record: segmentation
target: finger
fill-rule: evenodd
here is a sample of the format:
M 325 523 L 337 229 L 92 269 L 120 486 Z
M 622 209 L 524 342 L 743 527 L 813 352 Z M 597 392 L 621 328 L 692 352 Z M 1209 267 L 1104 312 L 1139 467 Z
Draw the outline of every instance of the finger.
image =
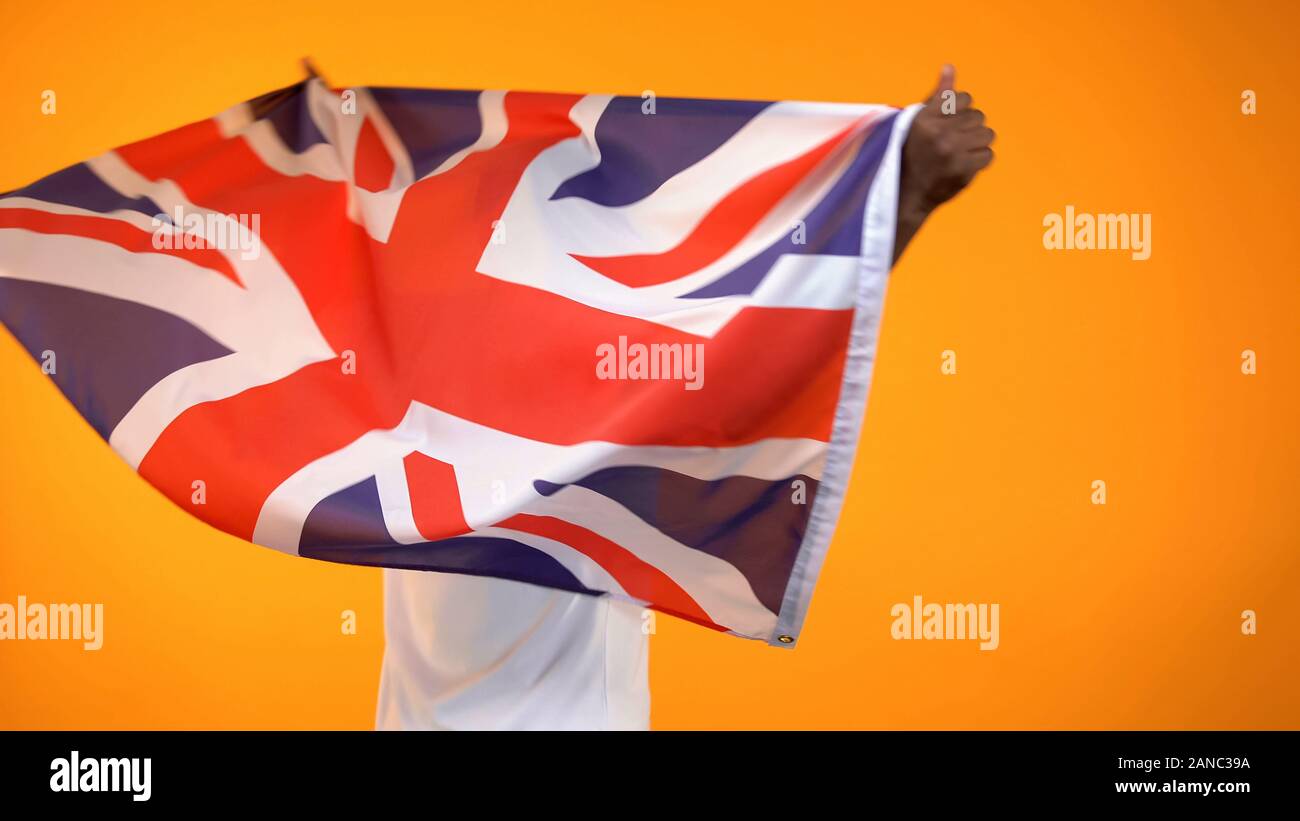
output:
M 954 117 L 960 129 L 964 130 L 980 128 L 984 125 L 985 117 L 984 113 L 978 109 L 968 108 L 954 115 Z
M 929 108 L 937 109 L 939 113 L 949 117 L 959 114 L 970 107 L 972 98 L 968 92 L 956 92 L 950 88 L 937 94 L 928 105 Z
M 994 130 L 984 126 L 962 132 L 962 137 L 968 147 L 972 149 L 985 148 L 992 144 L 996 136 Z
M 966 159 L 966 169 L 970 176 L 987 167 L 994 160 L 994 153 L 991 148 L 986 147 L 967 152 Z
M 952 90 L 955 77 L 955 68 L 950 64 L 944 64 L 936 87 L 933 92 L 929 95 L 928 101 L 932 102 L 938 99 L 943 92 Z

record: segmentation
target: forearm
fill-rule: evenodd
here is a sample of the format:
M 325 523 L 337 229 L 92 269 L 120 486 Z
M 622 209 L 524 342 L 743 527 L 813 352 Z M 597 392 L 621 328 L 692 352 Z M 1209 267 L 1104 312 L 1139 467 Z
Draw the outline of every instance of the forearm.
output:
M 908 177 L 905 165 L 901 182 L 892 263 L 896 263 L 905 249 L 933 209 L 921 194 L 908 185 Z

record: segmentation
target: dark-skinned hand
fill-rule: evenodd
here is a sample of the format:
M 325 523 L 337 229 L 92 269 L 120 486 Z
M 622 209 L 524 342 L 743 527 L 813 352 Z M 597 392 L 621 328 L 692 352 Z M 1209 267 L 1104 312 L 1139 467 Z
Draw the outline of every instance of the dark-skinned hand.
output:
M 920 226 L 933 210 L 965 188 L 977 174 L 992 162 L 994 133 L 986 124 L 983 112 L 973 107 L 971 94 L 954 89 L 955 71 L 951 65 L 945 65 L 937 87 L 914 119 L 903 149 L 903 165 L 900 183 L 899 210 L 894 253 L 895 261 Z

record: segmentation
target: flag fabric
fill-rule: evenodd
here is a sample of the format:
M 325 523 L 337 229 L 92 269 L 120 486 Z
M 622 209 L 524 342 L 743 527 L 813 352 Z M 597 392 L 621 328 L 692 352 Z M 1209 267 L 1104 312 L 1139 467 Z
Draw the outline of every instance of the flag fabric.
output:
M 894 237 L 902 143 L 915 110 L 866 105 L 376 88 L 331 90 L 315 77 L 188 126 L 117 149 L 0 196 L 0 319 L 82 415 L 139 474 L 182 508 L 225 532 L 287 553 L 336 562 L 491 576 L 583 593 L 616 595 L 716 629 L 784 645 L 795 644 L 842 505 L 865 405 Z

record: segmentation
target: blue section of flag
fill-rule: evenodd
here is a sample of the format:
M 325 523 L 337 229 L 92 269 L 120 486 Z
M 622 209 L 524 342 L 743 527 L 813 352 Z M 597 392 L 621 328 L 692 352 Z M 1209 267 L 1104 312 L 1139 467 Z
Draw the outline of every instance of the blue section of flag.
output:
M 153 217 L 162 213 L 162 209 L 152 200 L 146 197 L 128 198 L 106 184 L 83 162 L 52 174 L 23 188 L 4 194 L 3 198 L 24 197 L 49 203 L 56 203 L 80 208 L 99 213 L 107 213 L 117 210 L 131 210 Z
M 497 537 L 465 536 L 403 546 L 394 542 L 385 525 L 376 480 L 371 477 L 334 494 L 318 503 L 305 521 L 298 554 L 311 558 L 341 563 L 497 577 L 586 594 L 599 593 L 582 585 L 572 573 L 548 554 L 520 542 Z
M 601 116 L 594 133 L 601 159 L 598 166 L 572 178 L 560 185 L 550 199 L 579 197 L 610 207 L 627 205 L 649 196 L 669 179 L 712 153 L 771 103 L 763 102 L 670 98 L 656 98 L 654 114 L 643 113 L 644 99 L 637 97 L 617 97 L 611 101 Z
M 779 613 L 786 586 L 806 528 L 818 481 L 800 474 L 776 482 L 744 476 L 731 476 L 716 480 L 704 480 L 660 468 L 642 466 L 605 468 L 572 483 L 611 498 L 674 540 L 734 564 L 747 579 L 760 602 L 774 613 Z M 549 496 L 565 486 L 537 480 L 534 485 L 539 493 Z
M 320 501 L 305 520 L 299 546 L 316 548 L 396 546 L 384 523 L 376 479 L 372 477 L 338 492 Z
M 249 102 L 254 118 L 268 120 L 286 147 L 297 153 L 302 153 L 314 145 L 327 141 L 315 123 L 310 112 L 304 83 L 264 95 Z
M 374 88 L 369 91 L 410 156 L 415 178 L 420 179 L 437 168 L 451 156 L 472 145 L 478 140 L 482 127 L 478 104 L 480 93 L 476 91 L 452 91 L 394 88 Z
M 753 293 L 783 254 L 815 254 L 857 256 L 861 250 L 861 236 L 866 199 L 878 167 L 888 146 L 894 114 L 876 123 L 855 157 L 849 169 L 804 219 L 802 243 L 794 242 L 796 228 L 752 258 L 724 276 L 693 292 L 684 294 L 683 298 L 710 298 Z
M 50 284 L 0 277 L 0 320 L 39 363 L 47 361 L 46 351 L 52 352 L 54 372 L 49 375 L 78 410 L 106 440 L 124 416 L 150 388 L 170 374 L 186 366 L 227 355 L 232 352 L 177 316 L 134 302 Z

